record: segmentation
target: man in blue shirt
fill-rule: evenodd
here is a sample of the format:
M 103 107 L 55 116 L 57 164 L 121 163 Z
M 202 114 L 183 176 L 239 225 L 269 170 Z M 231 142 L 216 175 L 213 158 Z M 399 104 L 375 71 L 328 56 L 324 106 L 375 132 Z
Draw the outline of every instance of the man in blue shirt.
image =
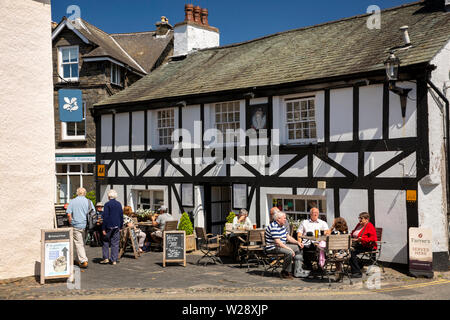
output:
M 67 209 L 67 214 L 69 223 L 73 228 L 73 236 L 74 244 L 77 254 L 78 260 L 75 262 L 82 268 L 87 268 L 88 264 L 88 259 L 85 251 L 84 244 L 85 232 L 87 224 L 87 215 L 91 209 L 94 209 L 94 206 L 91 200 L 90 200 L 85 197 L 86 193 L 86 188 L 77 188 L 77 197 L 71 200 Z
M 266 250 L 267 252 L 282 253 L 284 254 L 282 271 L 281 272 L 281 277 L 287 279 L 293 279 L 291 271 L 292 269 L 292 258 L 297 257 L 295 258 L 302 261 L 302 253 L 299 248 L 303 248 L 302 242 L 296 240 L 288 234 L 285 226 L 286 222 L 286 213 L 279 211 L 274 213 L 273 220 L 265 230 Z

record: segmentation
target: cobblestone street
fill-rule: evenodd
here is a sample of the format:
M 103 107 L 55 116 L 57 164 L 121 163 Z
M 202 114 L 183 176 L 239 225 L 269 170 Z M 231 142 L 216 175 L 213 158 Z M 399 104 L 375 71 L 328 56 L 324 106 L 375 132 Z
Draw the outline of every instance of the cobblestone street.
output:
M 136 260 L 127 252 L 116 266 L 99 264 L 101 256 L 101 247 L 87 247 L 87 253 L 90 260 L 88 269 L 81 271 L 80 289 L 69 289 L 64 281 L 47 281 L 45 285 L 39 285 L 39 278 L 32 277 L 0 281 L 0 299 L 156 299 L 205 299 L 209 300 L 232 299 L 270 299 L 279 295 L 285 299 L 302 299 L 303 295 L 320 297 L 325 299 L 336 294 L 341 300 L 346 298 L 345 294 L 367 294 L 377 291 L 367 289 L 375 284 L 368 283 L 366 275 L 361 279 L 352 279 L 354 285 L 350 285 L 348 278 L 344 278 L 344 282 L 336 283 L 333 280 L 329 288 L 327 278 L 320 277 L 304 279 L 283 280 L 276 274 L 264 273 L 262 267 L 248 269 L 245 265 L 240 269 L 239 263 L 224 260 L 224 265 L 197 266 L 196 262 L 200 257 L 201 252 L 188 253 L 186 267 L 176 264 L 169 264 L 163 269 L 161 252 L 152 252 L 144 254 Z M 445 285 L 450 288 L 450 272 L 436 273 L 434 279 L 417 279 L 407 276 L 405 270 L 385 269 L 386 273 L 381 273 L 379 292 L 395 288 L 412 288 L 437 285 Z M 386 299 L 399 299 L 401 295 L 394 296 L 386 295 Z M 438 297 L 438 299 L 448 299 L 449 295 Z

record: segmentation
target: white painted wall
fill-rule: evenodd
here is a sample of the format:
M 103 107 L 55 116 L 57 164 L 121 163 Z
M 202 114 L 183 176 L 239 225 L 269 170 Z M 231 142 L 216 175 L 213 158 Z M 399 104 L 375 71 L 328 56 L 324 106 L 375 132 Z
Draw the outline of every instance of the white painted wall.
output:
M 359 222 L 358 217 L 361 212 L 368 212 L 368 191 L 361 189 L 339 189 L 340 209 L 340 216 L 346 220 L 350 233 Z
M 115 152 L 128 152 L 129 150 L 129 113 L 117 113 L 115 116 Z
M 383 117 L 383 85 L 374 85 L 370 86 L 359 87 L 359 139 L 363 140 L 382 139 L 382 131 L 383 125 L 382 121 Z
M 430 175 L 424 178 L 419 184 L 418 197 L 419 227 L 431 228 L 433 239 L 433 252 L 448 252 L 448 245 L 449 241 L 446 199 L 445 161 L 444 146 L 445 142 L 444 137 L 444 127 L 443 120 L 445 117 L 445 108 L 433 98 L 434 94 L 430 88 L 428 96 L 429 138 Z M 450 99 L 449 89 L 444 88 L 450 86 L 449 72 L 450 70 L 450 41 L 434 58 L 431 63 L 438 68 L 432 72 L 431 80 L 441 92 L 446 92 L 447 99 Z
M 417 172 L 416 154 L 415 152 L 410 155 L 402 160 L 393 165 L 393 166 L 377 176 L 378 177 L 395 177 L 399 178 L 406 177 L 415 177 Z M 364 167 L 365 175 L 367 175 L 374 171 L 387 162 L 393 158 L 402 153 L 399 151 L 388 151 L 384 152 L 364 152 Z
M 143 111 L 139 111 L 137 112 L 133 112 L 132 115 L 132 151 L 144 151 L 145 149 L 145 112 Z
M 344 88 L 342 89 L 338 89 L 330 90 L 330 142 L 339 141 L 348 141 L 353 139 L 353 88 Z
M 220 37 L 219 32 L 214 31 L 208 28 L 207 28 L 193 24 L 181 24 L 174 27 L 174 56 L 184 55 L 196 49 L 202 49 L 219 46 L 220 42 Z
M 39 273 L 39 266 L 41 251 L 41 229 L 54 229 L 55 155 L 52 62 L 51 31 L 51 8 L 49 4 L 26 0 L 1 1 L 0 10 L 0 79 L 2 86 L 0 93 L 0 171 L 0 205 L 2 209 L 0 215 L 0 279 L 31 276 Z
M 101 118 L 101 152 L 112 152 L 112 117 L 111 113 L 106 115 L 102 115 Z
M 418 134 L 416 132 L 417 124 L 417 119 L 416 84 L 411 82 L 397 82 L 396 85 L 402 88 L 409 88 L 413 89 L 408 95 L 405 120 L 402 119 L 400 96 L 392 92 L 389 92 L 389 139 L 399 138 L 414 137 Z
M 385 261 L 407 264 L 407 251 L 408 233 L 406 207 L 406 192 L 403 190 L 374 190 L 375 212 L 375 226 L 383 228 L 382 241 L 385 242 L 382 247 L 382 251 L 380 257 L 380 261 Z

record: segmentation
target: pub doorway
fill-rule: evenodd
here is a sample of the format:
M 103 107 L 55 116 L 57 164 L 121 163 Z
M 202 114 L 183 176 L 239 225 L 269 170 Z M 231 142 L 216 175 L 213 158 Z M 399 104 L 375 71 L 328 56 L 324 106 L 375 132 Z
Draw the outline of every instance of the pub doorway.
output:
M 222 234 L 226 222 L 226 218 L 231 211 L 231 186 L 211 186 L 211 202 L 210 200 L 211 208 L 210 220 L 211 232 L 213 234 Z

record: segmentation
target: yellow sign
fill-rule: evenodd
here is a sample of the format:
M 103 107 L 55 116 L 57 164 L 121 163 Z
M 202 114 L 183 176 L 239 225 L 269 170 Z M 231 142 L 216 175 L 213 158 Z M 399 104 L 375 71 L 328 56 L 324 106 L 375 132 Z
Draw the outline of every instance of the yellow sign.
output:
M 105 166 L 104 164 L 100 164 L 99 166 L 98 164 L 97 171 L 97 176 L 100 177 L 105 177 L 105 170 L 106 172 Z
M 415 190 L 407 190 L 406 196 L 406 200 L 408 201 L 415 202 L 417 201 L 417 191 Z

